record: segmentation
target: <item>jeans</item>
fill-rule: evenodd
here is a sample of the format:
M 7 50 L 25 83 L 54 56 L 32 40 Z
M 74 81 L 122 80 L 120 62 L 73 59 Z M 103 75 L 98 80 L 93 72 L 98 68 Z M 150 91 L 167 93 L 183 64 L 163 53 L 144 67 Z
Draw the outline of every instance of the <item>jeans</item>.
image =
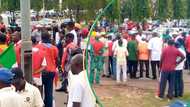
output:
M 182 97 L 183 95 L 184 89 L 183 76 L 183 71 L 181 70 L 176 70 L 175 75 L 175 90 L 174 91 L 175 97 L 180 97 L 178 96 Z
M 159 97 L 164 98 L 164 94 L 167 82 L 167 80 L 169 84 L 168 87 L 168 92 L 167 97 L 171 99 L 173 98 L 174 87 L 175 83 L 175 71 L 162 71 L 160 77 L 161 78 L 160 81 L 159 93 L 160 91 L 159 96 Z
M 140 67 L 140 77 L 143 77 L 143 73 L 144 69 L 143 70 L 145 64 L 146 77 L 149 77 L 149 60 L 141 60 L 139 61 Z
M 126 64 L 121 64 L 123 65 L 117 64 L 117 72 L 116 70 L 117 74 L 116 78 L 117 77 L 116 79 L 118 83 L 119 81 L 120 83 L 121 76 L 120 78 L 121 74 L 121 69 L 122 71 L 123 78 L 122 78 L 124 83 L 125 81 L 126 83 L 127 77 L 127 71 L 126 73 L 127 69 L 126 71 L 127 67 Z
M 160 65 L 160 61 L 151 61 L 152 75 L 153 79 L 157 79 L 157 69 L 159 72 Z
M 138 61 L 134 61 L 128 60 L 128 67 L 130 74 L 130 78 L 136 78 L 137 69 L 138 65 Z
M 44 88 L 44 92 L 45 96 L 44 101 L 45 107 L 53 107 L 53 82 L 55 75 L 55 73 L 53 72 L 49 72 L 46 71 L 42 72 L 42 81 Z

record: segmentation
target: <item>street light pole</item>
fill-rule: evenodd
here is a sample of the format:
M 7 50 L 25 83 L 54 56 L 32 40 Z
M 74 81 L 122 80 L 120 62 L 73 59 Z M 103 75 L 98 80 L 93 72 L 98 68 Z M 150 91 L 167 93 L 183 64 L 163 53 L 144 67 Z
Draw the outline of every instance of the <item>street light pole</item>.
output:
M 30 20 L 31 20 L 30 15 L 30 0 L 20 0 L 21 12 L 21 36 L 22 40 L 21 47 L 21 67 L 24 73 L 25 77 L 26 80 L 30 83 L 32 83 L 32 48 L 31 35 Z

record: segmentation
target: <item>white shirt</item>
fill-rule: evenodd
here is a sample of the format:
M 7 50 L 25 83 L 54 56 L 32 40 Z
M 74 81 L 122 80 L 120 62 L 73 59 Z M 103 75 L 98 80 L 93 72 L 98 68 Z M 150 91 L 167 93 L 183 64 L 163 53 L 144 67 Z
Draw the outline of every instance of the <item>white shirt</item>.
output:
M 59 32 L 56 32 L 55 39 L 56 46 L 59 42 L 60 40 Z
M 176 70 L 183 70 L 184 68 L 185 60 L 183 60 L 178 66 L 177 64 Z M 186 53 L 183 49 L 179 48 L 178 50 L 185 56 L 186 56 Z M 179 59 L 178 57 L 177 60 Z
M 8 87 L 0 89 L 0 107 L 25 107 L 24 104 L 24 102 L 21 96 L 15 92 L 14 88 L 12 87 Z
M 38 89 L 39 88 L 37 88 L 34 86 L 26 82 L 25 89 L 23 91 L 19 92 L 16 92 L 20 95 L 21 95 L 24 101 L 24 106 L 22 107 L 43 107 L 44 104 L 40 93 Z
M 117 64 L 122 65 L 126 65 L 127 61 L 126 62 L 126 57 L 128 54 L 127 48 L 126 47 L 122 47 L 118 46 L 115 50 L 114 56 L 115 54 L 117 59 Z
M 73 41 L 77 46 L 78 42 L 78 39 L 77 34 L 75 30 L 73 30 L 69 33 L 72 33 L 74 35 L 74 39 Z
M 148 49 L 151 50 L 151 60 L 154 61 L 160 61 L 161 57 L 162 50 L 163 44 L 162 39 L 158 37 L 154 37 L 152 38 L 151 38 L 148 44 Z
M 118 41 L 117 39 L 113 44 L 112 51 L 115 52 L 115 49 L 119 46 Z M 122 39 L 123 43 L 123 47 L 126 47 L 127 49 L 127 45 L 128 43 L 126 39 Z
M 92 91 L 88 82 L 88 78 L 86 72 L 87 71 L 83 71 L 79 74 L 74 76 L 72 76 L 72 80 L 69 92 L 69 98 L 67 107 L 73 107 L 73 102 L 79 102 L 81 105 L 81 107 L 95 107 L 96 101 Z

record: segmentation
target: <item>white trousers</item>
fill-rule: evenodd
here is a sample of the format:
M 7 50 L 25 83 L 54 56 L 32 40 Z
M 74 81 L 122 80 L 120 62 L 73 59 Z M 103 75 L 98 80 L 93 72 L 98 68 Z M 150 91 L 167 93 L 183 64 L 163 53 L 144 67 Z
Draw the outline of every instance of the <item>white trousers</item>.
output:
M 107 56 L 103 57 L 105 58 L 104 61 L 104 71 L 103 69 L 104 73 L 103 71 L 104 75 L 108 76 L 109 74 L 109 57 Z
M 121 70 L 122 72 L 122 76 L 123 82 L 126 82 L 127 80 L 127 68 L 126 64 L 122 64 L 121 66 L 121 64 L 117 64 L 117 72 L 116 70 L 117 73 L 116 74 L 117 78 L 116 76 L 116 81 L 119 82 L 121 81 Z

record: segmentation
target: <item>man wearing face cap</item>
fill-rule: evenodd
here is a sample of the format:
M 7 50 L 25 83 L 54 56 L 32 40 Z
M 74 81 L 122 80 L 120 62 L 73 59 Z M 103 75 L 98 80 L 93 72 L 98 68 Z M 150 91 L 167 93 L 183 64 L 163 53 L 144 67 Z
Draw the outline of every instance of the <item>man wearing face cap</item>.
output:
M 0 107 L 23 107 L 23 105 L 24 101 L 23 101 L 21 96 L 15 92 L 14 88 L 12 87 L 11 86 L 13 78 L 13 75 L 8 69 L 4 68 L 0 68 L 0 97 L 1 95 L 0 100 Z

